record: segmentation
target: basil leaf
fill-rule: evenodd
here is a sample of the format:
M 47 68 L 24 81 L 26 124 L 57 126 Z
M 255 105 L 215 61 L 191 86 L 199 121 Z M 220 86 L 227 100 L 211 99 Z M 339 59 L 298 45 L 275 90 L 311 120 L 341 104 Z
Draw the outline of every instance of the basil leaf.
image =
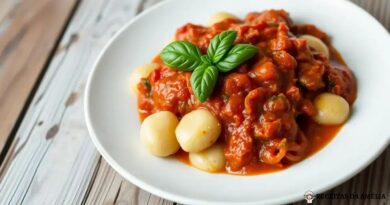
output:
M 176 41 L 171 43 L 163 49 L 160 55 L 161 58 L 166 65 L 172 68 L 173 68 L 184 71 L 192 71 L 202 63 L 201 58 L 201 54 L 200 50 L 196 46 L 191 43 L 187 41 Z
M 215 67 L 211 65 L 207 64 L 202 64 L 194 70 L 191 76 L 190 80 L 192 89 L 196 97 L 202 102 L 206 101 L 207 99 L 212 93 L 217 81 L 218 77 L 218 69 Z
M 201 59 L 204 64 L 208 64 L 212 65 L 212 62 L 209 57 L 210 56 L 204 55 L 200 57 L 202 58 Z
M 227 72 L 235 68 L 247 60 L 251 58 L 258 52 L 259 48 L 255 46 L 248 44 L 237 44 L 230 50 L 226 57 L 216 64 L 216 65 L 221 72 Z
M 213 38 L 209 45 L 207 53 L 213 63 L 217 63 L 228 53 L 230 48 L 232 47 L 235 40 L 237 36 L 237 32 L 235 31 L 224 31 Z

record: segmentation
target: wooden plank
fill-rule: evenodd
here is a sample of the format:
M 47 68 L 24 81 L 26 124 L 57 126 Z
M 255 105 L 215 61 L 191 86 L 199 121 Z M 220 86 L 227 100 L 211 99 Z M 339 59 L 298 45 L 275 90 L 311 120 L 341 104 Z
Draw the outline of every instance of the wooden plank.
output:
M 350 0 L 353 2 L 364 9 L 377 19 L 389 32 L 390 30 L 390 1 L 388 0 Z
M 80 204 L 83 200 L 85 194 L 88 190 L 90 180 L 95 173 L 95 169 L 99 159 L 99 155 L 89 138 L 84 120 L 83 109 L 83 92 L 87 76 L 98 54 L 113 34 L 134 16 L 139 8 L 139 1 L 133 0 L 83 0 L 78 7 L 66 31 L 46 72 L 22 122 L 3 164 L 0 168 L 0 204 Z
M 86 197 L 86 205 L 107 204 L 117 204 L 136 205 L 140 204 L 147 205 L 170 205 L 174 204 L 174 203 L 151 194 L 135 186 L 122 177 L 117 173 L 101 158 L 98 168 L 99 169 L 97 174 L 93 181 L 93 186 L 89 193 Z
M 44 67 L 59 38 L 77 0 L 58 1 L 56 0 L 22 0 L 20 1 L 6 0 L 0 2 L 0 117 L 0 151 L 1 151 L 25 104 L 29 100 L 29 95 L 32 90 Z

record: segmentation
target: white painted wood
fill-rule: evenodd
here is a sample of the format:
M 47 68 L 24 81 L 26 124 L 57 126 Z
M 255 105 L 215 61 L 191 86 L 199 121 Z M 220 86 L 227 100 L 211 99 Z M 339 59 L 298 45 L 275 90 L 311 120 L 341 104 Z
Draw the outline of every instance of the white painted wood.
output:
M 10 24 L 9 20 L 7 18 L 7 14 L 8 16 L 9 12 L 17 3 L 16 1 L 8 0 L 4 0 L 0 2 L 0 37 L 6 29 Z
M 123 178 L 117 173 L 102 159 L 99 164 L 99 169 L 97 175 L 93 181 L 93 185 L 87 197 L 86 205 L 107 204 L 135 205 L 141 204 L 144 205 L 171 205 L 174 203 L 156 196 L 149 193 L 135 186 Z
M 6 161 L 1 168 L 2 175 L 0 185 L 0 204 L 79 204 L 83 199 L 99 158 L 98 154 L 88 136 L 84 121 L 82 97 L 86 78 L 96 57 L 110 37 L 130 19 L 136 14 L 140 1 L 136 0 L 82 0 L 61 42 L 56 55 L 52 60 L 41 84 L 14 140 L 13 151 L 8 153 Z

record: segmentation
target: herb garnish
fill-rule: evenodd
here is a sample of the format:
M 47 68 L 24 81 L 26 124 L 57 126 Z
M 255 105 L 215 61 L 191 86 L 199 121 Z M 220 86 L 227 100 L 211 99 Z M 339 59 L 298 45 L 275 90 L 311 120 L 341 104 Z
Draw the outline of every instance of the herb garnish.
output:
M 230 71 L 254 56 L 258 52 L 259 48 L 249 44 L 238 44 L 234 45 L 234 42 L 237 36 L 237 31 L 224 31 L 213 38 L 210 43 L 207 51 L 207 55 L 203 55 L 198 47 L 187 41 L 176 41 L 171 43 L 163 49 L 160 55 L 164 63 L 171 68 L 183 71 L 193 71 L 191 78 L 191 85 L 195 95 L 203 103 L 212 93 L 217 81 L 219 72 L 226 72 Z

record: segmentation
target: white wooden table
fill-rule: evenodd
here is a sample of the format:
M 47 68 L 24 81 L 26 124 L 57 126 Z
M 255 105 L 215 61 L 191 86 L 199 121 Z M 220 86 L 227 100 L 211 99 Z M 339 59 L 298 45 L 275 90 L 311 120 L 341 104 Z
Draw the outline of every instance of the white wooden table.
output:
M 130 19 L 161 0 L 0 0 L 0 7 L 0 179 L 0 204 L 153 204 L 176 204 L 151 194 L 136 187 L 124 179 L 111 168 L 99 154 L 90 140 L 85 125 L 83 111 L 83 98 L 86 78 L 96 57 L 110 37 Z M 382 193 L 386 195 L 385 200 L 369 199 L 317 200 L 316 204 L 390 204 L 390 147 L 371 165 L 353 178 L 327 193 Z M 390 0 L 352 0 L 377 18 L 386 28 L 390 31 Z

